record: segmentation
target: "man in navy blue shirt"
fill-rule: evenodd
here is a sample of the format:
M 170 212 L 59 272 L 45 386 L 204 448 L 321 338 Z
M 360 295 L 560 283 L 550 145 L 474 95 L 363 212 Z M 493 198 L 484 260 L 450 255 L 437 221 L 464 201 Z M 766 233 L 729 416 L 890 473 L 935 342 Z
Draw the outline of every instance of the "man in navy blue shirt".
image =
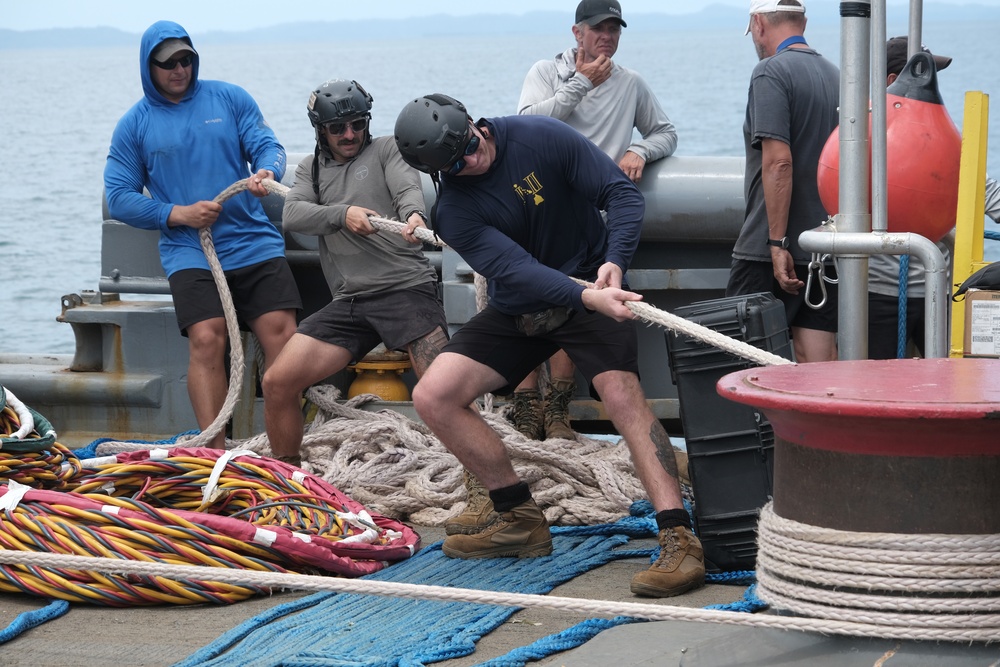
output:
M 415 100 L 405 107 L 396 122 L 395 138 L 405 162 L 431 175 L 439 192 L 433 216 L 436 233 L 489 281 L 489 304 L 457 332 L 413 389 L 415 410 L 448 449 L 484 484 L 493 509 L 473 531 L 448 535 L 442 549 L 447 556 L 461 558 L 530 557 L 550 554 L 551 540 L 546 518 L 513 468 L 502 440 L 473 406 L 477 397 L 489 392 L 509 393 L 526 375 L 560 348 L 566 351 L 603 402 L 610 419 L 627 442 L 637 474 L 657 512 L 661 555 L 653 566 L 635 576 L 630 587 L 634 594 L 661 597 L 677 595 L 703 584 L 705 571 L 702 549 L 683 507 L 675 457 L 666 431 L 649 408 L 639 383 L 635 315 L 627 305 L 643 297 L 626 289 L 624 274 L 637 247 L 644 213 L 643 195 L 615 163 L 582 135 L 557 120 L 541 116 L 516 116 L 473 121 L 460 101 L 436 93 Z M 586 287 L 573 278 L 593 283 Z

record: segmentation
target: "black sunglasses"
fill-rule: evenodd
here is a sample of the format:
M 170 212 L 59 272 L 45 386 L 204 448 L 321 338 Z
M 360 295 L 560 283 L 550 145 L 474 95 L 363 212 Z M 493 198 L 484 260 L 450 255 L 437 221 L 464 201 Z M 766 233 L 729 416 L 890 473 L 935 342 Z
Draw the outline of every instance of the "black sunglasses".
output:
M 171 71 L 179 64 L 184 68 L 186 68 L 192 64 L 194 56 L 189 54 L 177 59 L 171 59 L 163 62 L 151 59 L 152 64 L 161 69 Z
M 324 127 L 328 133 L 335 136 L 339 136 L 344 134 L 349 126 L 353 132 L 358 133 L 364 131 L 367 127 L 369 122 L 367 117 L 348 121 L 342 121 L 326 123 Z
M 462 171 L 466 165 L 464 157 L 472 155 L 477 151 L 480 144 L 480 137 L 469 128 L 468 132 L 470 136 L 462 152 L 463 157 L 461 157 L 453 163 L 447 171 L 448 175 L 455 175 Z

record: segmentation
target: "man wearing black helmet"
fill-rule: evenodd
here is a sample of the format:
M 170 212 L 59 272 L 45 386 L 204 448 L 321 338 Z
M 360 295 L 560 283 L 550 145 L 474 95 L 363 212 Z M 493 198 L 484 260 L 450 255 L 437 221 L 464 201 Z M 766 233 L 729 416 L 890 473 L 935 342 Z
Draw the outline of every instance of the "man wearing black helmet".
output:
M 551 553 L 551 539 L 546 519 L 511 464 L 502 440 L 471 404 L 482 393 L 509 390 L 557 349 L 564 349 L 603 402 L 608 415 L 627 443 L 637 474 L 656 510 L 661 550 L 656 564 L 632 578 L 631 591 L 639 596 L 674 596 L 703 584 L 705 571 L 701 545 L 690 529 L 689 516 L 682 506 L 676 461 L 666 432 L 649 408 L 639 384 L 635 316 L 628 306 L 642 297 L 625 289 L 624 274 L 637 247 L 644 213 L 644 199 L 627 175 L 598 147 L 560 121 L 544 116 L 513 116 L 472 121 L 461 102 L 438 93 L 416 99 L 405 107 L 396 121 L 395 137 L 404 161 L 431 175 L 439 190 L 434 215 L 436 232 L 477 272 L 489 279 L 489 304 L 458 331 L 414 388 L 413 401 L 418 414 L 453 454 L 484 484 L 494 510 L 476 532 L 448 535 L 442 547 L 445 554 L 456 558 L 531 557 Z M 587 288 L 572 278 L 593 282 Z
M 369 128 L 372 97 L 355 81 L 336 79 L 321 84 L 309 97 L 306 111 L 317 136 L 314 154 L 303 159 L 297 167 L 294 185 L 286 197 L 283 213 L 283 229 L 320 237 L 319 258 L 333 301 L 301 323 L 263 379 L 266 428 L 273 455 L 298 466 L 303 429 L 300 401 L 302 390 L 356 362 L 382 341 L 389 350 L 407 350 L 416 376 L 421 376 L 447 339 L 447 323 L 437 290 L 437 278 L 412 231 L 425 225 L 424 202 L 418 173 L 403 162 L 392 137 L 371 138 Z M 369 221 L 369 215 L 406 220 L 405 233 L 378 232 Z

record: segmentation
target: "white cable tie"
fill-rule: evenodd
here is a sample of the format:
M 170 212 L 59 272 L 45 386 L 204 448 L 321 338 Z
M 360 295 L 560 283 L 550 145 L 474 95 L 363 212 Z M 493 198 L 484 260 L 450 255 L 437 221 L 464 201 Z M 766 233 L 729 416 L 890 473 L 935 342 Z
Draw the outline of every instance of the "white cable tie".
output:
M 267 547 L 271 547 L 277 538 L 277 533 L 273 531 L 261 527 L 257 527 L 253 539 L 253 543 Z
M 293 532 L 292 536 L 303 541 L 303 542 L 310 543 L 312 542 L 312 535 L 308 533 L 298 532 Z
M 11 434 L 12 438 L 23 440 L 33 431 L 35 427 L 34 420 L 30 412 L 24 404 L 8 389 L 4 388 L 5 390 L 6 402 L 15 412 L 20 420 L 21 426 L 15 433 Z
M 149 451 L 149 457 L 148 457 L 150 461 L 158 461 L 165 460 L 170 457 L 170 450 L 163 448 L 154 448 Z
M 111 497 L 116 489 L 115 485 L 113 481 L 108 481 L 101 486 L 100 489 L 105 492 Z
M 109 455 L 106 456 L 90 458 L 81 460 L 81 466 L 84 468 L 93 468 L 105 465 L 114 464 L 118 462 L 117 455 Z
M 292 475 L 292 480 L 300 484 L 304 484 L 307 477 L 307 475 L 304 471 L 296 470 Z
M 32 490 L 32 487 L 20 483 L 15 480 L 10 479 L 7 484 L 8 490 L 0 499 L 0 510 L 7 511 L 13 511 L 18 505 L 28 491 Z
M 102 512 L 115 515 L 119 514 L 121 509 L 119 506 L 113 505 L 104 505 L 100 508 Z
M 229 461 L 238 456 L 251 456 L 257 458 L 261 457 L 254 452 L 244 449 L 226 450 L 216 461 L 209 479 L 206 485 L 203 489 L 202 499 L 203 503 L 210 503 L 215 501 L 221 493 L 218 488 L 218 483 L 222 473 Z

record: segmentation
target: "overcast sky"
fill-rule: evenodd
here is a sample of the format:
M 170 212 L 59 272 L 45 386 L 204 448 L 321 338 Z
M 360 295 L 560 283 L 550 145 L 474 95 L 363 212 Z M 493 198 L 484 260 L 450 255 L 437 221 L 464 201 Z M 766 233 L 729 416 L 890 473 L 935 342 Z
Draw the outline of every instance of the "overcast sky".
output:
M 484 13 L 522 14 L 534 10 L 574 12 L 576 0 L 504 0 L 490 4 L 452 0 L 358 0 L 348 3 L 325 0 L 293 0 L 282 2 L 271 0 L 243 0 L 225 3 L 202 0 L 169 0 L 162 2 L 135 0 L 6 0 L 0 16 L 0 28 L 19 30 L 106 26 L 140 34 L 154 21 L 166 18 L 179 22 L 192 33 L 224 29 L 235 31 L 300 21 L 381 18 L 402 18 L 443 13 L 457 15 Z M 621 0 L 626 21 L 630 13 L 656 12 L 677 14 L 697 11 L 709 4 L 721 4 L 748 8 L 749 0 Z M 926 0 L 935 4 L 972 4 L 1000 6 L 1000 0 Z M 806 0 L 807 7 L 839 5 L 839 0 Z M 890 4 L 899 4 L 898 0 L 890 0 Z

